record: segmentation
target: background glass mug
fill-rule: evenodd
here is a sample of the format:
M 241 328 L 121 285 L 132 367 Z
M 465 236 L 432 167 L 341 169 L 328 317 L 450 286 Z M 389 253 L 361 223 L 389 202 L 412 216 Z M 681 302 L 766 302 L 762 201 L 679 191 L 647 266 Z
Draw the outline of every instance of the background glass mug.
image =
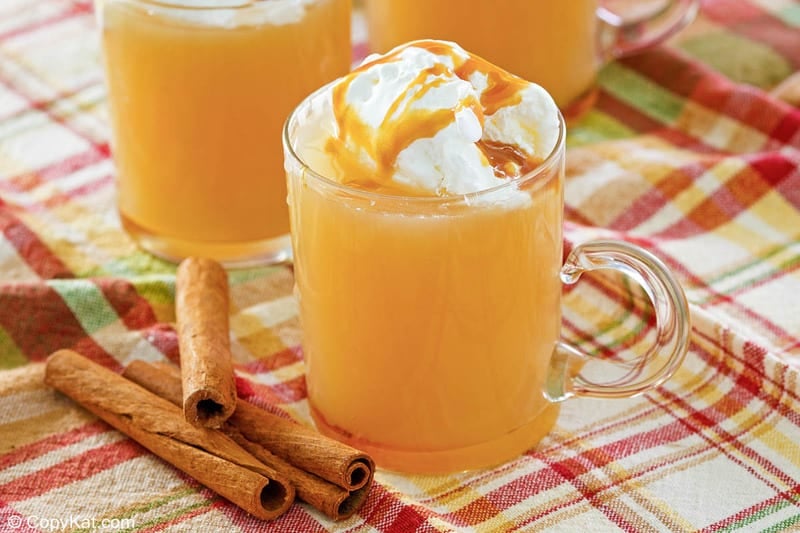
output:
M 663 382 L 675 371 L 686 353 L 689 330 L 688 309 L 682 290 L 660 261 L 644 250 L 621 242 L 591 242 L 575 248 L 562 268 L 562 237 L 565 125 L 561 119 L 561 137 L 552 154 L 534 171 L 512 182 L 478 193 L 443 198 L 389 196 L 345 186 L 312 171 L 294 149 L 303 126 L 304 102 L 290 117 L 283 133 L 294 251 L 296 288 L 303 331 L 309 401 L 313 417 L 322 432 L 371 453 L 380 467 L 407 472 L 438 473 L 490 466 L 517 456 L 537 443 L 555 425 L 559 401 L 572 396 L 626 397 L 642 392 Z M 624 272 L 643 285 L 653 302 L 657 320 L 656 343 L 633 368 L 610 362 L 601 363 L 624 373 L 611 384 L 598 384 L 568 371 L 589 357 L 560 341 L 562 283 L 574 283 L 584 271 L 606 268 Z
M 599 69 L 607 60 L 635 52 L 663 41 L 693 19 L 699 6 L 699 0 L 598 1 L 594 0 L 498 0 L 494 2 L 453 0 L 365 0 L 370 51 L 383 53 L 397 45 L 411 40 L 433 38 L 455 41 L 466 49 L 521 77 L 539 84 L 549 91 L 561 109 L 585 107 L 583 95 L 590 94 Z M 609 8 L 621 10 L 616 15 Z
M 350 70 L 351 57 L 350 26 L 351 0 L 273 0 L 253 3 L 243 0 L 103 0 L 96 5 L 102 38 L 117 179 L 119 212 L 123 226 L 146 250 L 173 261 L 191 255 L 215 258 L 230 266 L 282 261 L 290 257 L 289 225 L 280 135 L 285 118 L 307 93 Z

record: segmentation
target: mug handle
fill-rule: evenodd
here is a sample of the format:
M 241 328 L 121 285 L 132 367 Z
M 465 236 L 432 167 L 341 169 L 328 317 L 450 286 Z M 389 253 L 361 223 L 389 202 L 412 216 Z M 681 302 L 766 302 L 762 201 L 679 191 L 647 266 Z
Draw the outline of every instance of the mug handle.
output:
M 611 382 L 597 383 L 579 374 L 573 376 L 571 370 L 593 357 L 564 341 L 558 341 L 550 361 L 545 389 L 545 397 L 552 402 L 559 402 L 574 397 L 619 398 L 635 396 L 661 384 L 673 375 L 684 359 L 689 345 L 690 319 L 688 305 L 682 288 L 664 264 L 653 254 L 639 247 L 622 241 L 606 240 L 597 240 L 575 246 L 560 271 L 562 283 L 569 285 L 576 283 L 583 273 L 600 269 L 608 269 L 620 272 L 632 278 L 642 287 L 649 297 L 655 310 L 656 322 L 655 342 L 644 355 L 629 363 L 607 362 L 625 373 L 622 377 Z M 650 366 L 656 366 L 655 370 L 647 371 Z
M 601 0 L 601 4 L 596 13 L 601 23 L 598 35 L 601 52 L 605 60 L 615 59 L 636 53 L 659 44 L 678 32 L 692 21 L 699 12 L 700 0 L 655 0 L 658 4 L 653 4 L 653 0 L 635 4 L 639 9 L 638 13 L 630 12 L 630 6 L 614 10 L 617 0 Z M 627 10 L 628 17 L 623 16 Z

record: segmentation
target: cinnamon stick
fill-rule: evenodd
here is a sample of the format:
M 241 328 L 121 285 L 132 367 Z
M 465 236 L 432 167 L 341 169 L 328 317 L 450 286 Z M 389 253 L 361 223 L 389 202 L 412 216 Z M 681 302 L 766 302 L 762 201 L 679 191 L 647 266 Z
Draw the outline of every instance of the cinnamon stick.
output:
M 298 498 L 304 501 L 334 520 L 347 518 L 356 512 L 365 500 L 371 484 L 372 472 L 367 475 L 367 482 L 358 488 L 350 491 L 327 481 L 312 473 L 301 469 L 276 456 L 263 446 L 246 438 L 239 429 L 228 420 L 221 429 L 235 441 L 259 460 L 287 477 L 295 487 Z M 139 360 L 134 360 L 124 369 L 123 376 L 179 406 L 182 397 L 181 390 L 180 372 L 174 365 L 161 363 L 149 363 Z M 239 400 L 239 405 L 246 402 Z
M 234 411 L 236 404 L 236 393 L 229 337 L 229 310 L 227 274 L 220 264 L 210 259 L 190 257 L 181 262 L 177 271 L 176 284 L 176 313 L 182 374 L 183 408 L 186 419 L 192 423 L 210 427 L 219 427 Z
M 227 436 L 217 431 L 189 424 L 178 407 L 113 372 L 70 350 L 59 350 L 48 357 L 45 372 L 45 383 L 57 389 L 115 428 L 133 439 L 153 453 L 258 518 L 270 520 L 282 515 L 292 503 L 295 493 L 294 488 L 285 477 L 256 459 Z
M 244 436 L 250 440 L 261 444 L 272 452 L 304 470 L 314 473 L 324 479 L 348 490 L 354 490 L 371 483 L 374 472 L 374 462 L 367 454 L 340 442 L 322 435 L 314 430 L 272 414 L 243 400 L 239 400 L 235 411 L 228 422 L 241 431 Z

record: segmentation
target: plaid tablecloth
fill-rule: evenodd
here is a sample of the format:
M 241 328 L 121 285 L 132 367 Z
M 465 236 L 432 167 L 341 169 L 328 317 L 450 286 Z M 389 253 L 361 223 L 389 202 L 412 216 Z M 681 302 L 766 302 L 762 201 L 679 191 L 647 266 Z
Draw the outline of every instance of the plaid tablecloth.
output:
M 121 229 L 114 210 L 114 169 L 109 155 L 107 118 L 91 2 L 82 0 L 1 0 L 0 5 L 0 531 L 107 529 L 111 530 L 440 531 L 566 530 L 579 531 L 800 530 L 800 109 L 780 100 L 797 98 L 800 66 L 800 2 L 788 0 L 704 0 L 701 17 L 666 47 L 609 65 L 601 74 L 598 106 L 571 129 L 568 153 L 566 238 L 569 244 L 600 236 L 624 239 L 650 248 L 676 272 L 685 287 L 693 315 L 692 347 L 684 365 L 669 383 L 639 398 L 619 401 L 567 401 L 555 430 L 535 449 L 497 469 L 440 477 L 401 476 L 380 471 L 367 502 L 358 515 L 336 525 L 302 504 L 272 524 L 259 522 L 169 466 L 42 384 L 42 361 L 51 351 L 68 346 L 116 370 L 132 359 L 177 360 L 174 314 L 174 267 L 139 251 Z M 252 381 L 253 400 L 308 423 L 301 338 L 289 269 L 273 268 L 232 272 L 232 342 L 239 373 Z M 565 294 L 565 335 L 598 355 L 637 349 L 650 333 L 652 317 L 638 290 L 617 278 L 592 277 Z

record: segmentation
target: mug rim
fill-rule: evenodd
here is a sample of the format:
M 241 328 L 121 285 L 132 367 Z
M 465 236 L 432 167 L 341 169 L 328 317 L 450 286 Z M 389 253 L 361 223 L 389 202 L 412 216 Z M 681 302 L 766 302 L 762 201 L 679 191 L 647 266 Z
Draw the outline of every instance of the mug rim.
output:
M 558 112 L 559 134 L 553 149 L 537 166 L 524 174 L 490 188 L 462 194 L 450 194 L 446 196 L 415 196 L 400 194 L 390 194 L 370 191 L 339 182 L 316 171 L 298 154 L 291 137 L 292 126 L 296 125 L 299 114 L 310 101 L 331 88 L 339 80 L 334 80 L 316 90 L 301 101 L 292 111 L 284 123 L 282 137 L 284 148 L 284 158 L 289 156 L 302 167 L 304 176 L 316 183 L 334 191 L 376 202 L 396 202 L 433 205 L 478 201 L 482 198 L 513 188 L 519 189 L 521 184 L 542 180 L 551 175 L 551 171 L 560 161 L 566 145 L 566 122 L 560 110 Z
M 210 11 L 233 10 L 240 10 L 245 11 L 249 9 L 255 9 L 259 8 L 259 3 L 252 0 L 218 0 L 221 5 L 189 5 L 177 3 L 180 0 L 95 0 L 95 2 L 106 3 L 123 3 L 147 6 L 178 11 L 199 12 Z M 295 2 L 298 0 L 270 0 L 271 3 L 284 3 Z

